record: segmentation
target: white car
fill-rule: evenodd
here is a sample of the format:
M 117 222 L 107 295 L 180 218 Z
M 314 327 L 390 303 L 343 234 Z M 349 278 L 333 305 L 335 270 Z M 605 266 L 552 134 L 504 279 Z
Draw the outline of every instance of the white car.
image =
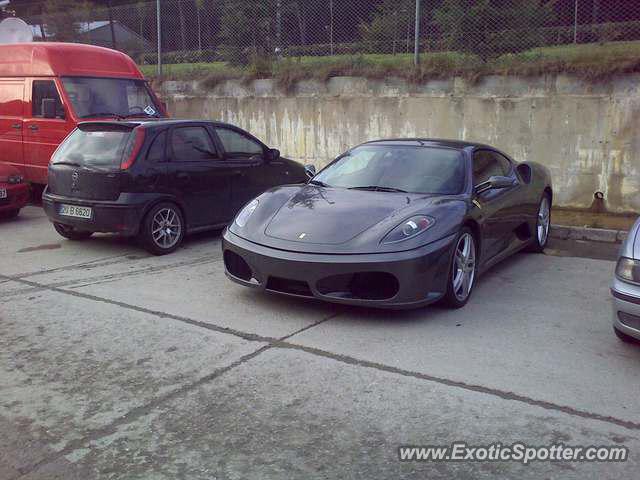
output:
M 616 335 L 625 342 L 640 342 L 640 217 L 630 231 L 627 238 L 620 251 L 615 274 L 611 290 L 613 297 L 613 324 Z

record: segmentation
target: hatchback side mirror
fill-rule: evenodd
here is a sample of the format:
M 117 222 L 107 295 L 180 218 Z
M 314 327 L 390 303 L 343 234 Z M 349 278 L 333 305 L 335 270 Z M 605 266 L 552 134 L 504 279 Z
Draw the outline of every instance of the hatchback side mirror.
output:
M 267 162 L 276 161 L 280 158 L 281 152 L 277 149 L 271 149 L 267 150 L 265 158 Z
M 480 184 L 475 187 L 475 193 L 479 194 L 489 190 L 506 188 L 510 187 L 514 185 L 514 180 L 512 177 L 500 176 L 492 176 L 486 181 Z
M 56 118 L 56 99 L 46 98 L 42 99 L 41 110 L 42 110 L 42 114 L 45 119 L 52 119 Z
M 304 168 L 305 173 L 309 179 L 313 178 L 316 174 L 316 169 L 314 165 L 305 165 Z

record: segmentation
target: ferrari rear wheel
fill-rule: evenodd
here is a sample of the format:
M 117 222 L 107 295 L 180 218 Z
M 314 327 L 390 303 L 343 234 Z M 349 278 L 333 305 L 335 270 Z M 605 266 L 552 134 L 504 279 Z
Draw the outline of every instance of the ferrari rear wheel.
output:
M 537 253 L 542 253 L 547 245 L 550 233 L 551 215 L 551 201 L 548 193 L 544 193 L 540 202 L 537 218 L 536 227 L 534 233 L 534 238 L 529 251 Z
M 467 303 L 473 290 L 477 274 L 477 254 L 476 241 L 472 231 L 465 226 L 460 232 L 457 238 L 448 280 L 447 292 L 443 298 L 443 303 L 450 308 L 461 308 Z

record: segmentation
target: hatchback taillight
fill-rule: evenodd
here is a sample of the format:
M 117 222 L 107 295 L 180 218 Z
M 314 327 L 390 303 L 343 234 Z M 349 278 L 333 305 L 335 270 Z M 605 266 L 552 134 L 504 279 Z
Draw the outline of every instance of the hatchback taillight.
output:
M 133 131 L 127 145 L 124 150 L 120 166 L 121 170 L 127 170 L 133 165 L 144 143 L 145 137 L 145 130 L 141 127 L 136 127 Z

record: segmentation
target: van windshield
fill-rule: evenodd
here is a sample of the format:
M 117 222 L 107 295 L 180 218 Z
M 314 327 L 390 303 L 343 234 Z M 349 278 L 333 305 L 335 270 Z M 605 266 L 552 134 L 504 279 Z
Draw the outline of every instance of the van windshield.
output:
M 79 167 L 86 167 L 110 170 L 119 169 L 126 148 L 131 135 L 131 129 L 113 129 L 88 130 L 77 129 L 58 147 L 51 160 L 51 165 L 69 165 Z
M 78 117 L 84 119 L 90 118 L 111 117 L 125 118 L 130 117 L 159 117 L 163 116 L 160 109 L 154 100 L 143 80 L 128 79 L 104 78 L 63 77 L 62 82 L 67 95 Z

